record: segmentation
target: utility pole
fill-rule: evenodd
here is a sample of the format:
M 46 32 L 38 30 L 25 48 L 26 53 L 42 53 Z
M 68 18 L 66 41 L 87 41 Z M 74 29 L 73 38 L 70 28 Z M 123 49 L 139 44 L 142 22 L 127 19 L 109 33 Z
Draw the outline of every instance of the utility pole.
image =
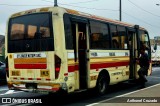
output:
M 57 7 L 58 5 L 57 0 L 54 0 L 54 6 Z
M 122 7 L 121 0 L 120 1 L 119 5 L 120 3 L 119 8 L 119 21 L 123 20 L 122 19 Z

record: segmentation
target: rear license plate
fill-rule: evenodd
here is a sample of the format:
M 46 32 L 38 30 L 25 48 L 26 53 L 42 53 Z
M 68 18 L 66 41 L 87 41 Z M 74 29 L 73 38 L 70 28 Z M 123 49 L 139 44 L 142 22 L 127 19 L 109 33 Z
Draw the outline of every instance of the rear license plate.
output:
M 50 77 L 50 75 L 49 70 L 41 70 L 41 77 Z
M 37 89 L 37 83 L 26 83 L 26 88 L 29 89 Z
M 20 71 L 16 70 L 17 71 L 12 71 L 12 74 L 11 72 L 12 76 L 20 76 Z

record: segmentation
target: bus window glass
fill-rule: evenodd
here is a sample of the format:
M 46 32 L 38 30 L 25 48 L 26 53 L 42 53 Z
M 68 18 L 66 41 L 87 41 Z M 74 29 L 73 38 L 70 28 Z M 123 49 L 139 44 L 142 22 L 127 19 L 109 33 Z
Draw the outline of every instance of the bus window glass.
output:
M 148 34 L 143 31 L 140 31 L 140 47 L 144 45 L 147 47 L 151 47 L 149 45 L 149 39 Z
M 10 20 L 11 29 L 11 33 L 10 37 L 11 35 L 10 39 L 13 40 L 14 40 L 16 39 L 12 37 L 17 36 L 19 36 L 23 34 L 23 37 L 19 37 L 23 39 L 28 38 L 35 38 L 35 37 L 37 33 L 39 37 L 40 35 L 41 37 L 38 38 L 41 38 L 42 37 L 42 34 L 43 32 L 44 34 L 43 36 L 45 37 L 49 37 L 51 35 L 50 31 L 51 31 L 50 27 L 50 23 L 49 14 L 47 13 L 43 13 L 45 14 L 37 14 L 27 15 L 19 17 L 13 18 Z
M 135 32 L 129 31 L 128 32 L 128 36 L 127 34 L 128 40 L 128 49 L 130 49 L 131 51 L 132 47 L 132 37 L 135 36 Z
M 121 49 L 128 49 L 127 44 L 127 40 L 125 27 L 119 26 L 117 26 L 118 34 L 120 37 L 120 42 L 121 46 L 120 44 Z
M 90 39 L 90 48 L 93 49 L 105 49 L 110 48 L 110 37 L 108 31 L 108 26 L 106 24 L 98 22 L 92 21 L 90 21 L 91 32 Z
M 22 24 L 16 24 L 16 23 L 12 25 L 11 30 L 11 40 L 16 40 L 25 38 L 24 37 L 24 25 Z
M 72 24 L 71 23 L 69 16 L 66 14 L 64 14 L 64 22 L 65 36 L 65 40 L 66 44 L 65 42 L 66 46 L 66 49 L 73 49 L 73 36 L 74 36 L 76 32 L 74 31 L 77 29 L 72 29 L 75 27 L 71 27 L 74 25 Z
M 54 43 L 53 32 L 52 21 L 52 17 L 51 13 L 47 12 L 45 13 L 41 13 L 29 14 L 16 17 L 14 17 L 9 20 L 8 33 L 8 52 L 12 53 L 15 52 L 26 52 L 43 51 L 53 51 L 54 49 Z M 30 46 L 25 46 L 28 45 Z
M 112 48 L 116 49 L 119 48 L 120 48 L 120 42 L 119 37 L 117 31 L 117 29 L 115 25 L 111 25 L 110 27 L 112 38 Z
M 35 26 L 29 25 L 28 28 L 28 36 L 26 37 L 30 38 L 34 38 L 34 36 L 37 31 L 37 27 Z
M 50 29 L 47 27 L 40 27 L 40 32 L 42 35 L 42 37 L 50 37 Z

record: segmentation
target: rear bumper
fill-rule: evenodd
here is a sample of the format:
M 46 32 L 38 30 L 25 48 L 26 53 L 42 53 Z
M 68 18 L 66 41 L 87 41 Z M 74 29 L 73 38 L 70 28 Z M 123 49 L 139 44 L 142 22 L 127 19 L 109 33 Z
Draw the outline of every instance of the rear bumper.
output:
M 65 83 L 37 83 L 23 82 L 8 82 L 8 88 L 11 90 L 19 90 L 29 92 L 39 93 L 43 93 L 47 94 L 51 92 L 53 93 L 63 90 L 63 91 L 67 91 L 67 84 Z
M 152 60 L 152 65 L 160 65 L 160 60 Z

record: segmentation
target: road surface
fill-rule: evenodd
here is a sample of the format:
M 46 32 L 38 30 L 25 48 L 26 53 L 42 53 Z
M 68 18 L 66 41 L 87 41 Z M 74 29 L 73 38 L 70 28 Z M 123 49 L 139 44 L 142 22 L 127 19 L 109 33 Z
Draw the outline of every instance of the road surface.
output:
M 62 96 L 64 97 L 43 94 L 31 93 L 20 91 L 8 90 L 7 85 L 1 85 L 0 88 L 0 99 L 4 98 L 8 98 L 13 97 L 17 99 L 23 99 L 24 101 L 25 103 L 25 99 L 37 99 L 38 102 L 41 102 L 46 105 L 50 104 L 51 105 L 59 105 L 78 106 L 83 106 L 87 105 L 90 106 L 94 105 L 98 106 L 105 105 L 106 101 L 109 101 L 115 98 L 123 96 L 132 94 L 133 92 L 137 92 L 137 94 L 139 94 L 144 90 L 139 88 L 141 87 L 140 86 L 136 84 L 135 84 L 121 83 L 123 84 L 119 84 L 111 86 L 109 91 L 106 95 L 102 96 L 99 96 L 95 95 L 93 91 L 90 91 L 78 93 L 70 94 L 66 96 Z M 160 67 L 154 67 L 153 70 L 152 75 L 147 77 L 148 81 L 146 84 L 146 88 L 145 89 L 147 89 L 158 84 L 160 84 Z M 8 105 L 12 106 L 17 105 L 21 106 L 22 105 L 30 105 L 28 106 L 35 105 L 35 104 L 20 104 L 22 103 L 9 104 L 3 103 L 5 104 L 0 103 L 0 105 L 4 105 L 8 106 Z M 111 101 L 112 103 L 108 103 L 108 105 L 111 104 L 114 106 L 114 105 L 112 104 L 117 101 Z M 155 96 L 153 95 L 152 95 L 151 91 L 148 91 L 151 93 L 148 95 Z M 41 104 L 36 104 L 38 105 L 40 105 Z M 158 93 L 160 93 L 159 91 Z M 1 103 L 1 99 L 0 101 Z M 119 102 L 118 100 L 117 102 Z M 157 102 L 156 104 L 158 104 Z

